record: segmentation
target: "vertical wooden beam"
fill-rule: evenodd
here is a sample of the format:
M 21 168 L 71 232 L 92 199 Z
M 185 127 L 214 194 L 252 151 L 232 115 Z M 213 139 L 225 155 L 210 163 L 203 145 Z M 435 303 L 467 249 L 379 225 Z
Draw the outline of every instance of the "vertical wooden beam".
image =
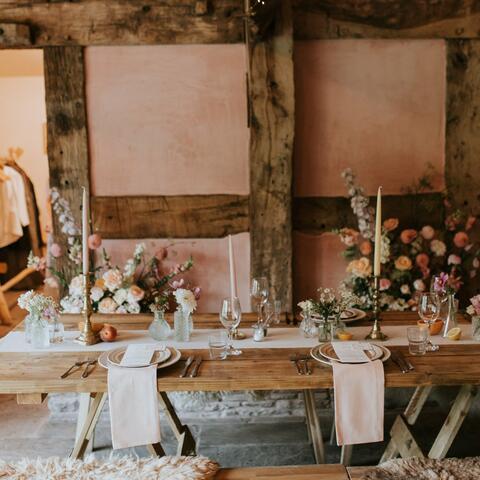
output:
M 290 311 L 292 301 L 292 227 L 291 212 L 292 162 L 294 127 L 293 39 L 291 4 L 289 0 L 279 2 L 273 25 L 273 31 L 269 37 L 255 44 L 249 49 L 251 126 L 250 137 L 250 204 L 251 276 L 268 276 L 274 294 L 283 300 Z
M 50 185 L 57 188 L 62 196 L 69 202 L 73 213 L 79 226 L 81 217 L 81 187 L 85 186 L 89 192 L 89 165 L 85 89 L 84 60 L 82 47 L 69 46 L 67 47 L 48 47 L 44 49 L 44 64 L 47 118 L 47 140 L 50 180 Z M 53 223 L 55 237 L 62 237 L 58 219 L 54 218 Z M 57 262 L 57 267 L 63 268 L 68 277 L 72 274 L 71 269 L 68 264 L 59 265 Z

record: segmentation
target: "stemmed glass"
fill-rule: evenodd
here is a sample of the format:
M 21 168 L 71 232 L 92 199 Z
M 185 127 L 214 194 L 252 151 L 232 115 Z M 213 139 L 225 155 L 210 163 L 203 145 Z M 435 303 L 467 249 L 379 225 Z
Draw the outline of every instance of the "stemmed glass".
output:
M 262 324 L 262 311 L 263 305 L 267 302 L 269 293 L 268 282 L 266 277 L 257 277 L 252 279 L 250 295 L 251 295 L 253 305 L 257 308 L 257 320 L 258 324 Z
M 232 342 L 233 333 L 240 323 L 241 319 L 241 314 L 240 301 L 236 296 L 232 298 L 227 298 L 223 299 L 222 303 L 219 317 L 222 324 L 227 330 L 228 334 L 229 344 L 227 348 L 227 355 L 234 355 L 232 356 L 240 355 L 242 351 L 234 348 L 231 342 Z
M 428 325 L 428 329 L 430 330 L 431 325 L 438 319 L 440 312 L 441 306 L 439 296 L 435 293 L 422 293 L 419 298 L 418 311 L 419 315 L 424 322 Z M 429 346 L 428 351 L 435 351 L 439 349 L 439 345 L 434 345 L 429 339 Z

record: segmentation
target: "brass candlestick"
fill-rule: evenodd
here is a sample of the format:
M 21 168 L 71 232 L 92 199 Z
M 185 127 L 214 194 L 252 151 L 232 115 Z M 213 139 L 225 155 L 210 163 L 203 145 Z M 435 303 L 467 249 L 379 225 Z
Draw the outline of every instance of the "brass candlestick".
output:
M 374 322 L 371 330 L 365 339 L 370 340 L 374 340 L 385 341 L 388 337 L 381 331 L 380 324 L 380 311 L 379 284 L 380 280 L 379 276 L 375 275 L 374 277 L 373 292 L 372 296 L 373 302 L 373 316 Z
M 90 318 L 92 313 L 90 298 L 90 277 L 88 273 L 83 275 L 83 286 L 84 304 L 82 313 L 84 321 L 83 329 L 79 336 L 75 340 L 75 342 L 85 346 L 93 345 L 99 342 L 100 340 L 99 334 L 93 331 L 91 322 Z

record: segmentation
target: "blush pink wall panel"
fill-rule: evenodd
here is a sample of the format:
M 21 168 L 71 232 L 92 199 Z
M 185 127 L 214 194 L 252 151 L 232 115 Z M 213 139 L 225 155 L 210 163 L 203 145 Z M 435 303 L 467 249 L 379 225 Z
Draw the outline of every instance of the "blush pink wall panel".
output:
M 295 43 L 296 136 L 295 141 L 295 195 L 300 196 L 337 196 L 346 194 L 340 174 L 343 169 L 351 166 L 357 173 L 368 194 L 374 194 L 379 184 L 383 185 L 385 194 L 400 193 L 402 187 L 409 185 L 423 173 L 428 161 L 440 172 L 434 186 L 437 191 L 443 189 L 445 108 L 445 43 L 439 40 L 326 40 Z
M 207 239 L 177 240 L 175 246 L 171 248 L 171 252 L 176 251 L 178 256 L 172 256 L 165 261 L 165 267 L 168 271 L 173 265 L 187 259 L 192 253 L 195 263 L 194 269 L 185 276 L 194 284 L 202 286 L 202 295 L 198 305 L 198 312 L 219 312 L 221 299 L 229 295 L 228 243 L 226 238 L 223 239 Z M 249 295 L 250 273 L 250 242 L 248 232 L 232 236 L 236 260 L 238 292 L 244 312 L 251 311 Z M 131 257 L 136 243 L 145 242 L 149 254 L 153 255 L 159 247 L 168 245 L 169 241 L 164 239 L 134 240 L 104 240 L 103 244 L 112 258 L 112 264 L 123 267 L 126 260 Z
M 88 47 L 85 54 L 87 100 L 93 193 L 97 195 L 200 194 L 225 193 L 248 194 L 248 138 L 245 81 L 245 50 L 243 45 L 164 45 L 160 46 Z

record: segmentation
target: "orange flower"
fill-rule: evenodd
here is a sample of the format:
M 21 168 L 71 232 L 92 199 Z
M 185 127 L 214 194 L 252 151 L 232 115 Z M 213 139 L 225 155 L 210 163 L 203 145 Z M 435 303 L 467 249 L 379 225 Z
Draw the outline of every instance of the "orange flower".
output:
M 398 218 L 388 218 L 383 222 L 383 226 L 386 231 L 389 232 L 394 230 L 398 227 L 399 223 L 399 222 Z
M 362 255 L 367 256 L 371 254 L 372 252 L 372 245 L 370 241 L 369 240 L 365 240 L 360 244 L 359 249 Z
M 403 271 L 410 270 L 412 267 L 412 263 L 409 257 L 405 256 L 399 256 L 395 261 L 395 266 L 397 270 Z
M 356 277 L 366 278 L 370 276 L 372 272 L 372 268 L 369 259 L 366 257 L 362 257 L 359 259 L 353 260 L 348 264 L 347 268 L 347 272 L 352 274 Z
M 407 229 L 402 231 L 400 237 L 401 241 L 405 244 L 409 244 L 413 242 L 413 241 L 417 236 L 417 231 L 413 229 Z
M 416 256 L 416 263 L 420 268 L 421 269 L 426 268 L 429 264 L 430 259 L 428 255 L 425 253 L 421 253 Z
M 467 245 L 469 241 L 469 237 L 468 236 L 465 232 L 461 231 L 456 233 L 453 239 L 455 246 L 459 248 L 463 248 Z
M 466 222 L 465 228 L 467 231 L 471 229 L 474 225 L 476 222 L 476 217 L 474 216 L 469 216 Z
M 353 246 L 357 241 L 359 236 L 359 232 L 353 229 L 349 228 L 344 228 L 339 231 L 341 241 L 346 245 L 349 247 Z

